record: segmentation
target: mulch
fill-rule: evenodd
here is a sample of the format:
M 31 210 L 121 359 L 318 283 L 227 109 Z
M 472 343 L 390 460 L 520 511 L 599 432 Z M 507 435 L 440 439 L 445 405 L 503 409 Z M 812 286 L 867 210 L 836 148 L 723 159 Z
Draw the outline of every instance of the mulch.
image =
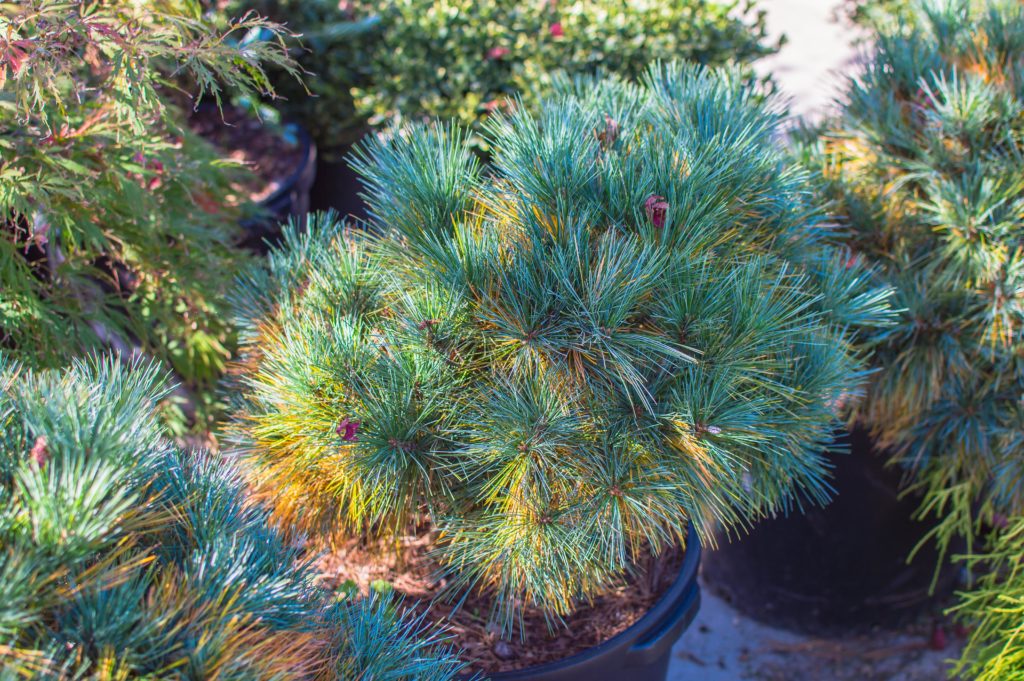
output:
M 452 643 L 472 669 L 486 674 L 514 670 L 563 659 L 597 645 L 625 630 L 646 613 L 669 588 L 677 577 L 685 552 L 676 548 L 642 561 L 633 575 L 565 618 L 563 626 L 549 623 L 542 611 L 534 608 L 524 609 L 522 627 L 517 627 L 511 638 L 502 638 L 498 627 L 488 620 L 492 603 L 488 594 L 475 591 L 464 594 L 453 594 L 439 564 L 431 555 L 434 545 L 434 535 L 429 529 L 419 528 L 415 534 L 371 544 L 359 539 L 346 540 L 333 546 L 319 561 L 322 586 L 333 589 L 357 587 L 365 595 L 374 582 L 386 582 L 404 598 L 403 606 L 425 615 L 427 621 L 445 625 L 453 637 Z
M 245 184 L 234 189 L 254 202 L 259 202 L 271 196 L 300 166 L 304 160 L 302 147 L 298 142 L 285 138 L 276 130 L 240 108 L 227 106 L 220 111 L 215 107 L 201 107 L 189 117 L 189 127 L 225 153 L 225 158 L 238 162 L 249 168 L 254 173 Z

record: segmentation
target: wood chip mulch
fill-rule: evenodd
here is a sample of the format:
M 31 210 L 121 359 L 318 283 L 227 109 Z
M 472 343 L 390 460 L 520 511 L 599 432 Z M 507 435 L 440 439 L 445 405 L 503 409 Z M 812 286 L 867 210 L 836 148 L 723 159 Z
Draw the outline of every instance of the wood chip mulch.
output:
M 242 109 L 225 106 L 222 112 L 215 107 L 202 107 L 189 117 L 189 127 L 195 132 L 224 152 L 226 158 L 248 167 L 254 174 L 246 185 L 234 188 L 254 202 L 262 201 L 270 196 L 298 170 L 304 159 L 302 145 L 284 138 L 273 129 Z
M 645 614 L 672 584 L 678 574 L 684 552 L 679 549 L 668 551 L 637 566 L 636 574 L 578 610 L 565 620 L 565 626 L 549 625 L 542 611 L 527 608 L 523 615 L 523 626 L 508 639 L 501 639 L 498 628 L 488 620 L 492 603 L 486 593 L 470 592 L 457 608 L 462 595 L 452 593 L 439 565 L 431 556 L 434 535 L 421 527 L 415 535 L 402 537 L 397 541 L 370 544 L 360 539 L 347 540 L 333 546 L 318 562 L 322 586 L 333 589 L 357 587 L 362 594 L 368 593 L 373 582 L 386 582 L 405 599 L 403 605 L 419 613 L 426 611 L 426 620 L 447 626 L 453 638 L 452 642 L 475 672 L 492 673 L 514 670 L 563 659 L 599 644 L 623 631 Z

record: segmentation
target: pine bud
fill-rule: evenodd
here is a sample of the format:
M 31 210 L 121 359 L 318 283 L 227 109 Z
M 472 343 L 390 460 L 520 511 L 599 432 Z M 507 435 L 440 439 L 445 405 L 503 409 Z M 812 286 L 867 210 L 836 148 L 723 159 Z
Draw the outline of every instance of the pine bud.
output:
M 645 211 L 648 219 L 655 228 L 663 228 L 665 223 L 666 216 L 669 205 L 663 196 L 651 194 L 645 201 L 644 204 Z
M 341 421 L 339 423 L 336 429 L 337 434 L 345 441 L 356 441 L 358 440 L 357 436 L 358 430 L 361 425 L 361 421 L 353 421 L 346 417 Z
M 46 464 L 50 457 L 50 453 L 48 449 L 46 437 L 38 436 L 30 452 L 30 458 L 35 464 L 41 468 Z
M 605 127 L 603 131 L 597 133 L 597 137 L 602 146 L 606 148 L 611 146 L 618 138 L 620 129 L 618 122 L 613 119 L 605 113 Z

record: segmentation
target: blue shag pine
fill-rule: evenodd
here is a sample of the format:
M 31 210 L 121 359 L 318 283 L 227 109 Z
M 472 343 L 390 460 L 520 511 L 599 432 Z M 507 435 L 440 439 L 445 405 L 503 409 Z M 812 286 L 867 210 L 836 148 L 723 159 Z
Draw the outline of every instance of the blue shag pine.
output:
M 462 666 L 443 644 L 443 632 L 428 631 L 421 622 L 399 616 L 394 605 L 382 599 L 337 601 L 314 585 L 310 564 L 273 524 L 266 511 L 246 500 L 244 480 L 230 464 L 211 455 L 182 453 L 165 436 L 153 411 L 167 391 L 162 373 L 152 364 L 124 366 L 111 359 L 83 360 L 64 371 L 30 372 L 0 356 L 0 679 L 158 679 L 252 681 L 385 679 L 439 681 L 456 678 Z
M 955 536 L 965 537 L 976 556 L 972 562 L 985 576 L 965 598 L 959 611 L 976 626 L 960 670 L 986 681 L 1024 679 L 1024 647 L 1019 640 L 1022 544 L 1020 527 L 1024 513 L 1024 300 L 1024 126 L 1024 11 L 1019 2 L 949 0 L 912 6 L 904 22 L 891 25 L 878 35 L 876 51 L 862 74 L 852 81 L 842 116 L 804 144 L 804 156 L 818 169 L 824 189 L 849 221 L 849 246 L 875 268 L 878 283 L 895 288 L 894 306 L 900 309 L 896 325 L 869 335 L 877 368 L 855 417 L 867 426 L 924 497 L 920 514 L 938 518 L 935 537 L 944 549 Z
M 864 376 L 856 341 L 860 328 L 886 321 L 886 291 L 870 287 L 868 272 L 839 247 L 800 170 L 786 165 L 776 141 L 780 117 L 734 74 L 674 64 L 654 66 L 639 84 L 613 78 L 564 80 L 536 114 L 525 108 L 490 119 L 487 135 L 494 167 L 481 167 L 460 128 L 428 123 L 364 145 L 356 162 L 373 218 L 367 230 L 352 230 L 332 215 L 313 217 L 307 231 L 289 230 L 283 245 L 241 284 L 237 300 L 244 351 L 234 437 L 254 471 L 252 483 L 280 517 L 311 533 L 400 533 L 426 515 L 435 529 L 438 554 L 455 590 L 482 589 L 493 596 L 495 620 L 510 628 L 523 607 L 539 607 L 555 620 L 616 582 L 643 552 L 658 552 L 683 540 L 689 522 L 709 517 L 731 527 L 806 500 L 824 501 L 830 494 L 824 448 L 840 405 L 856 393 Z

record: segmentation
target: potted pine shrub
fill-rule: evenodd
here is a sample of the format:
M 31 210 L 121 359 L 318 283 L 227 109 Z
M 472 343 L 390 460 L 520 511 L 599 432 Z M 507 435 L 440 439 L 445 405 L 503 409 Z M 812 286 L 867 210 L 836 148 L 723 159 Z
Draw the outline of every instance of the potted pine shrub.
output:
M 695 570 L 706 517 L 732 527 L 802 499 L 822 500 L 829 490 L 821 445 L 829 439 L 838 403 L 854 394 L 863 376 L 852 330 L 886 318 L 885 294 L 868 285 L 866 273 L 839 248 L 799 169 L 786 167 L 774 141 L 780 117 L 736 75 L 673 63 L 652 68 L 639 85 L 615 78 L 569 82 L 534 114 L 525 108 L 493 118 L 486 131 L 495 164 L 485 173 L 462 130 L 435 124 L 414 126 L 389 140 L 370 140 L 357 157 L 372 218 L 368 231 L 352 230 L 331 214 L 310 219 L 308 231 L 288 230 L 283 245 L 242 281 L 236 296 L 242 346 L 232 435 L 257 496 L 308 541 L 331 540 L 337 550 L 321 567 L 344 588 L 359 588 L 371 577 L 427 602 L 412 606 L 453 623 L 465 661 L 496 679 L 661 679 L 672 643 L 692 619 L 697 601 Z
M 439 681 L 454 679 L 463 667 L 444 644 L 443 634 L 400 612 L 385 598 L 339 601 L 315 585 L 310 565 L 277 529 L 263 509 L 246 501 L 244 481 L 231 464 L 210 454 L 182 452 L 169 441 L 154 413 L 169 390 L 161 369 L 150 363 L 121 363 L 111 357 L 75 361 L 67 370 L 34 372 L 19 367 L 0 352 L 0 586 L 0 674 L 5 678 L 62 679 L 297 679 L 335 679 L 378 678 Z
M 1024 236 L 1020 114 L 1024 55 L 1024 12 L 1018 2 L 941 2 L 917 6 L 905 21 L 878 34 L 874 57 L 851 87 L 841 119 L 806 141 L 803 154 L 817 169 L 824 187 L 848 222 L 850 247 L 875 266 L 878 278 L 896 289 L 894 304 L 900 311 L 896 325 L 871 337 L 876 370 L 854 415 L 920 498 L 919 514 L 937 523 L 927 541 L 935 541 L 943 553 L 963 540 L 981 574 L 990 569 L 977 588 L 965 591 L 961 611 L 970 624 L 979 621 L 960 667 L 973 678 L 1006 679 L 1021 674 L 1021 645 L 1012 627 L 1020 622 L 1010 604 L 1019 592 L 1020 526 L 1024 497 L 1020 483 L 1024 454 L 1024 362 L 1024 269 L 1020 266 Z

